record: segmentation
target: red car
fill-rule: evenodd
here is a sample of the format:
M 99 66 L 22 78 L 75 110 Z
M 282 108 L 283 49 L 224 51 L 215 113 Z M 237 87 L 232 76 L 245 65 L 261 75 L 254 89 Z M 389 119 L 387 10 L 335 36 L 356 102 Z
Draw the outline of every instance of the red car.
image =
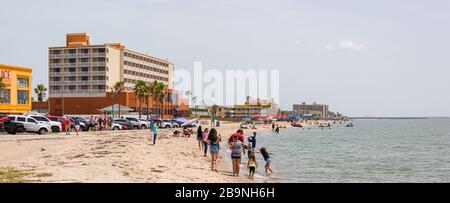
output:
M 3 123 L 8 120 L 9 120 L 9 117 L 7 116 L 3 116 L 5 117 L 1 117 L 0 120 L 0 129 L 3 129 L 4 127 Z
M 63 125 L 65 121 L 67 121 L 68 120 L 70 124 L 70 128 L 74 129 L 75 127 L 75 122 L 72 120 L 66 117 L 62 116 L 47 116 L 48 119 L 52 121 L 60 122 Z M 64 129 L 64 126 L 63 127 Z

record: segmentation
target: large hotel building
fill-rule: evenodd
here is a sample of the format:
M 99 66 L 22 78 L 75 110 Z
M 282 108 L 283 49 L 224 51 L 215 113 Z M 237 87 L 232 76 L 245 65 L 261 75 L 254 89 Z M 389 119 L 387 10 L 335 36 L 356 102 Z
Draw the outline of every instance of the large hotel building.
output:
M 66 39 L 66 46 L 54 47 L 49 47 L 49 113 L 52 115 L 58 115 L 69 114 L 74 115 L 101 114 L 100 110 L 108 106 L 112 105 L 114 98 L 114 103 L 126 106 L 137 111 L 139 106 L 139 102 L 132 90 L 136 81 L 140 80 L 150 83 L 156 80 L 165 84 L 168 88 L 166 100 L 164 103 L 164 117 L 183 116 L 188 113 L 188 109 L 180 109 L 178 103 L 178 95 L 177 91 L 173 90 L 173 81 L 174 65 L 166 60 L 129 50 L 123 44 L 117 43 L 112 43 L 100 45 L 91 45 L 89 36 L 85 33 L 79 33 L 75 34 L 67 34 Z M 113 88 L 115 83 L 121 81 L 125 81 L 125 90 L 122 94 L 113 96 Z M 150 103 L 151 112 L 155 112 L 156 108 Z M 145 109 L 145 104 L 142 104 L 142 108 Z

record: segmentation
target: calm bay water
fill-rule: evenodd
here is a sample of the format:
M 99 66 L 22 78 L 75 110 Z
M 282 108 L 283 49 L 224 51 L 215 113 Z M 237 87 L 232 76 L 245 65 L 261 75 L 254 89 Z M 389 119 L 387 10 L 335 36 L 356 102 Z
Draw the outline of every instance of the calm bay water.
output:
M 267 134 L 258 135 L 257 148 L 266 147 L 269 153 L 273 153 L 273 168 L 275 173 L 270 176 L 271 180 L 277 182 L 450 182 L 450 119 L 425 119 L 423 120 L 353 120 L 355 128 L 347 128 L 343 125 L 334 125 L 331 130 L 322 130 L 314 126 L 311 130 L 294 129 L 281 129 L 281 135 Z M 259 160 L 258 174 L 263 174 L 264 162 L 260 154 L 256 154 Z M 264 177 L 259 175 L 260 179 L 264 181 Z

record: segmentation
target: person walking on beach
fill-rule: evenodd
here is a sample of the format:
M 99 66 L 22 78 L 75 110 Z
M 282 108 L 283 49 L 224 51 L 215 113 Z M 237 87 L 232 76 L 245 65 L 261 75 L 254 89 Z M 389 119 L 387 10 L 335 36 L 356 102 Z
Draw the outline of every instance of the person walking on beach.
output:
M 207 139 L 210 145 L 211 161 L 211 170 L 217 172 L 217 169 L 215 169 L 215 165 L 217 164 L 219 149 L 219 137 L 216 129 L 214 128 L 212 128 L 209 133 Z
M 260 151 L 265 161 L 266 161 L 265 170 L 266 175 L 270 174 L 268 172 L 269 170 L 272 174 L 273 172 L 271 168 L 271 164 L 272 160 L 269 153 L 268 154 L 266 147 L 265 149 L 264 147 L 260 149 Z
M 156 145 L 157 136 L 158 130 L 158 128 L 155 122 L 153 122 L 151 126 L 153 127 L 151 128 L 153 132 L 153 145 Z
M 202 148 L 203 144 L 203 135 L 202 126 L 199 126 L 197 130 L 197 138 L 199 150 L 202 150 L 203 146 Z
M 63 124 L 66 134 L 66 135 L 70 135 L 70 120 L 68 118 L 64 118 Z
M 100 117 L 99 115 L 98 122 L 99 131 L 102 131 L 102 123 L 103 121 L 101 115 Z
M 209 132 L 208 128 L 206 128 L 203 133 L 202 138 L 202 142 L 204 150 L 204 157 L 208 156 L 207 155 L 208 147 L 208 143 L 207 138 L 208 140 L 208 134 Z
M 257 166 L 257 162 L 254 154 L 252 154 L 249 159 L 247 166 L 249 169 L 249 179 L 253 180 L 254 174 L 258 165 Z
M 75 120 L 75 125 L 76 135 L 78 136 L 80 129 L 80 120 L 78 119 Z
M 248 156 L 248 158 L 249 160 L 254 153 L 254 148 L 252 142 L 252 137 L 249 137 L 248 140 L 247 150 Z
M 237 136 L 235 135 L 233 136 L 232 137 L 232 141 L 230 144 L 231 155 L 233 168 L 233 176 L 239 176 L 240 170 L 241 159 L 242 149 L 242 142 L 239 141 Z

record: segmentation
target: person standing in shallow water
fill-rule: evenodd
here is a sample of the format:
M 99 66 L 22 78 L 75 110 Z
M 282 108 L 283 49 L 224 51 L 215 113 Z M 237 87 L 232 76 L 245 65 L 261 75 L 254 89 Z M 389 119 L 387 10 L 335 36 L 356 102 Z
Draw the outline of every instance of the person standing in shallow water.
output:
M 203 144 L 203 135 L 202 126 L 199 126 L 197 130 L 197 138 L 199 150 L 202 150 Z
M 153 138 L 153 145 L 156 145 L 157 136 L 158 130 L 158 128 L 155 122 L 152 123 Z

